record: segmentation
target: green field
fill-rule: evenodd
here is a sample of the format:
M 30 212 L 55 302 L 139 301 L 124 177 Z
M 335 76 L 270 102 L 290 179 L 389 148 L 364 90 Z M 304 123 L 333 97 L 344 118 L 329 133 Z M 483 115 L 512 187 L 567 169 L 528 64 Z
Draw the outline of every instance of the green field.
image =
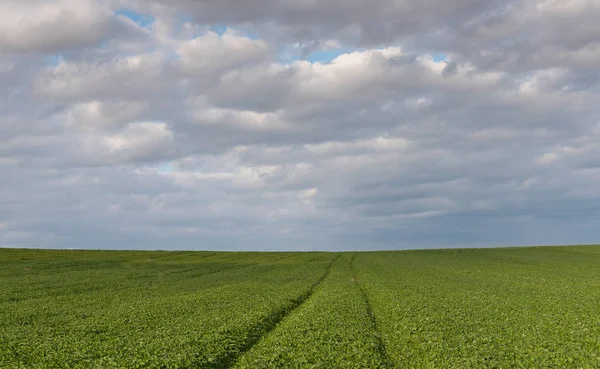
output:
M 600 247 L 593 246 L 434 250 L 346 253 L 259 253 L 29 250 L 0 249 L 0 368 L 600 368 Z

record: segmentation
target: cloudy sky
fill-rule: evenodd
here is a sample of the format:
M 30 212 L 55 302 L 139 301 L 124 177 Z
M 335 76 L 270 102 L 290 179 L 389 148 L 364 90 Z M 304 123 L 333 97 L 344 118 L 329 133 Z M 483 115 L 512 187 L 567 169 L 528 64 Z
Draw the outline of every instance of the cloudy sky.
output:
M 103 0 L 3 0 L 0 6 L 0 246 L 11 247 L 257 250 L 336 250 L 587 243 L 600 242 L 600 2 L 596 0 L 244 0 Z

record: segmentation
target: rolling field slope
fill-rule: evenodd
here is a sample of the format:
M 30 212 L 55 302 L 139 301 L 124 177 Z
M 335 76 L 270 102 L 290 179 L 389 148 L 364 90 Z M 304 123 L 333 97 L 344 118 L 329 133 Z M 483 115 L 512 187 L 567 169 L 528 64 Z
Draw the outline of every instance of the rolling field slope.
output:
M 255 253 L 31 250 L 0 249 L 0 368 L 513 368 L 600 368 L 600 247 L 591 246 L 401 251 L 353 253 Z

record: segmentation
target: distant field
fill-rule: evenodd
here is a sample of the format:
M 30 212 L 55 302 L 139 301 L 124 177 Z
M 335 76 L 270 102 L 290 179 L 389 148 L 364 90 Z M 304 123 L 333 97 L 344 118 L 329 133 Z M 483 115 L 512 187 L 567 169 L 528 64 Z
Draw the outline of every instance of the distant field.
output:
M 573 246 L 489 249 L 433 250 L 353 253 L 243 253 L 108 251 L 55 251 L 0 249 L 0 368 L 600 368 L 600 246 Z

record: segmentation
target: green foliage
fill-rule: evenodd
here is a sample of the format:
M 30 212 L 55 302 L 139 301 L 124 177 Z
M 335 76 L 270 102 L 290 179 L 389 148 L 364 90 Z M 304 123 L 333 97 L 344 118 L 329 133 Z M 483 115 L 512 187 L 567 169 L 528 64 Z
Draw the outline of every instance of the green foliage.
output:
M 223 367 L 242 351 L 248 348 L 296 304 L 295 300 L 306 293 L 323 275 L 334 256 L 330 254 L 185 253 L 0 250 L 0 368 L 144 368 Z
M 600 368 L 600 247 L 577 246 L 493 249 L 404 251 L 357 253 L 254 253 L 108 251 L 59 251 L 0 249 L 0 368 L 439 368 Z
M 374 328 L 368 314 L 368 308 L 350 268 L 351 254 L 343 254 L 332 266 L 328 275 L 311 296 L 302 306 L 287 317 L 270 333 L 237 362 L 234 368 L 322 368 L 326 369 L 341 368 L 384 368 L 384 361 L 380 354 Z
M 388 252 L 361 254 L 355 263 L 360 282 L 368 294 L 388 355 L 395 366 L 402 368 L 600 368 L 600 247 L 538 247 L 529 248 L 413 251 L 405 252 Z

